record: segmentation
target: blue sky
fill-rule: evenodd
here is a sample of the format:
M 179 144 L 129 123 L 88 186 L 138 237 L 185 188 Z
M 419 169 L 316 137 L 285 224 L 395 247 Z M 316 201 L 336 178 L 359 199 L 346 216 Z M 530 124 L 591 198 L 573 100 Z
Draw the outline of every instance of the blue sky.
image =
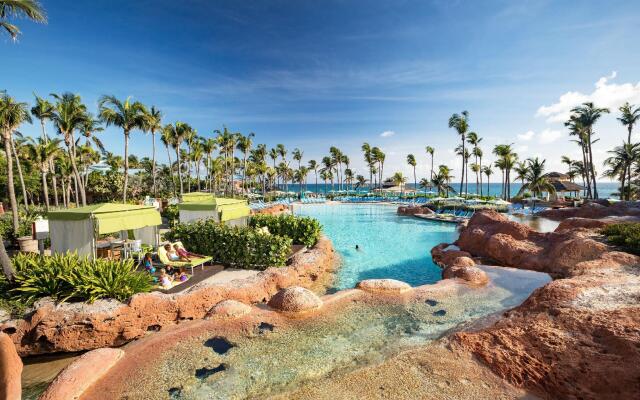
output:
M 426 144 L 436 147 L 436 163 L 448 163 L 459 177 L 452 149 L 458 142 L 457 134 L 446 126 L 450 114 L 469 109 L 472 129 L 484 138 L 485 154 L 496 144 L 515 142 L 522 158 L 538 155 L 548 159 L 549 168 L 558 169 L 560 154 L 578 156 L 578 147 L 570 142 L 560 121 L 574 104 L 588 99 L 615 109 L 624 101 L 640 102 L 639 8 L 630 1 L 235 1 L 148 1 L 100 0 L 96 1 L 42 0 L 50 19 L 46 26 L 18 20 L 23 33 L 17 43 L 1 39 L 0 86 L 22 101 L 33 101 L 33 91 L 43 96 L 51 92 L 71 91 L 80 94 L 94 112 L 99 95 L 129 96 L 163 110 L 166 122 L 185 121 L 193 125 L 201 135 L 208 136 L 224 124 L 235 131 L 256 133 L 257 141 L 271 146 L 283 142 L 290 150 L 297 146 L 305 150 L 305 159 L 320 159 L 333 144 L 349 154 L 357 173 L 366 173 L 359 148 L 364 141 L 381 147 L 387 154 L 386 172 L 411 172 L 405 161 L 406 153 L 416 153 L 422 170 L 427 171 Z M 597 131 L 602 138 L 595 151 L 598 161 L 626 135 L 613 114 L 604 118 Z M 109 128 L 101 136 L 110 151 L 123 151 L 122 132 Z M 134 132 L 131 151 L 140 156 L 150 155 L 149 137 Z M 39 134 L 36 125 L 23 127 L 24 133 Z

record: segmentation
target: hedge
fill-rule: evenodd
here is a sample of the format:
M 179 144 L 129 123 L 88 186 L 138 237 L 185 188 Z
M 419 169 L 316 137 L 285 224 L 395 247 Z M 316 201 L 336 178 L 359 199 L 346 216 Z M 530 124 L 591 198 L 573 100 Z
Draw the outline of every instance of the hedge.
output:
M 320 236 L 321 230 L 321 226 L 317 219 L 309 217 L 302 217 L 285 214 L 276 216 L 267 214 L 258 214 L 251 217 L 250 225 L 257 228 L 267 227 L 271 234 L 289 237 L 292 239 L 294 244 L 302 244 L 310 247 L 316 244 Z
M 603 228 L 602 233 L 606 236 L 608 241 L 613 244 L 624 247 L 628 251 L 636 254 L 640 254 L 640 223 L 621 223 L 619 224 L 615 224 L 609 225 Z
M 29 305 L 41 297 L 51 297 L 58 301 L 65 301 L 69 300 L 93 302 L 98 299 L 107 298 L 114 298 L 123 302 L 137 293 L 150 291 L 153 285 L 152 277 L 146 272 L 137 272 L 135 262 L 131 259 L 120 261 L 104 259 L 89 260 L 74 253 L 70 254 L 47 256 L 42 256 L 35 254 L 18 253 L 13 259 L 15 273 L 10 292 L 13 298 L 18 299 Z
M 189 251 L 199 254 L 211 256 L 214 262 L 241 268 L 265 270 L 269 266 L 284 266 L 291 251 L 292 242 L 290 238 L 278 235 L 266 234 L 252 227 L 232 227 L 218 223 L 211 219 L 186 224 L 178 223 L 165 235 L 165 239 L 173 241 L 180 240 Z

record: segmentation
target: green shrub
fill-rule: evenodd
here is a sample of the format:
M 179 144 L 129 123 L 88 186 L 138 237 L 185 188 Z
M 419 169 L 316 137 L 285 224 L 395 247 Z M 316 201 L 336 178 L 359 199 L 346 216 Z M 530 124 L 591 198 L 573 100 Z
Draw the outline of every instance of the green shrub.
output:
M 180 240 L 186 248 L 195 253 L 211 256 L 215 262 L 236 267 L 245 268 L 265 269 L 271 266 L 280 266 L 284 265 L 291 250 L 292 239 L 282 236 L 265 234 L 252 227 L 231 227 L 217 223 L 212 219 L 186 224 L 178 223 L 164 237 L 169 240 Z
M 606 236 L 608 241 L 613 244 L 624 247 L 628 251 L 633 253 L 640 254 L 640 223 L 621 223 L 619 224 L 614 224 L 606 226 L 602 229 L 602 233 Z
M 173 227 L 177 222 L 179 218 L 179 211 L 177 205 L 170 205 L 163 209 L 163 210 L 161 214 L 162 217 L 167 218 L 169 227 Z
M 47 256 L 20 253 L 15 256 L 13 260 L 15 275 L 13 287 L 10 291 L 14 297 L 28 304 L 40 298 L 49 296 L 58 301 L 74 300 L 91 302 L 103 298 L 113 298 L 124 301 L 137 293 L 150 291 L 153 284 L 151 276 L 146 273 L 137 271 L 133 260 L 129 259 L 121 261 L 98 259 L 93 261 L 75 254 L 70 254 Z
M 279 215 L 277 216 L 265 214 L 258 214 L 251 217 L 250 225 L 256 228 L 267 227 L 270 233 L 275 235 L 284 236 L 291 238 L 294 244 L 303 244 L 310 247 L 316 244 L 319 238 L 321 231 L 321 226 L 317 219 L 309 217 L 302 217 L 290 215 Z

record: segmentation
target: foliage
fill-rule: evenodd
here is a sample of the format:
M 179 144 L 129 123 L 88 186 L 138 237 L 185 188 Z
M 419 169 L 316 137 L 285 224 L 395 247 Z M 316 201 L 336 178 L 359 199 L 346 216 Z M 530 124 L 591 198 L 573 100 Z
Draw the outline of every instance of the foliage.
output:
M 162 217 L 167 219 L 169 227 L 173 227 L 177 222 L 179 218 L 179 211 L 177 205 L 170 205 L 166 207 L 162 211 L 161 215 Z
M 169 240 L 180 240 L 191 252 L 211 256 L 215 262 L 242 268 L 250 268 L 265 269 L 271 266 L 281 266 L 285 264 L 290 251 L 292 242 L 290 238 L 282 236 L 266 234 L 252 227 L 230 227 L 210 219 L 187 224 L 177 223 L 169 233 L 165 234 L 165 238 Z
M 614 224 L 606 226 L 602 229 L 602 233 L 606 236 L 608 241 L 613 244 L 624 247 L 628 251 L 636 254 L 640 254 L 640 223 L 621 223 L 619 224 Z
M 136 293 L 147 292 L 152 288 L 152 280 L 149 274 L 136 271 L 134 261 L 130 259 L 122 261 L 103 259 L 92 260 L 73 254 L 46 256 L 19 253 L 13 259 L 15 274 L 13 287 L 10 291 L 15 298 L 20 300 L 27 304 L 31 304 L 40 297 L 51 297 L 58 301 L 74 300 L 91 302 L 103 298 L 114 298 L 123 302 Z
M 45 213 L 43 209 L 39 207 L 30 207 L 29 208 L 21 207 L 19 210 L 19 231 L 14 233 L 12 224 L 11 213 L 6 213 L 0 216 L 0 235 L 5 240 L 10 241 L 14 241 L 16 238 L 24 236 L 31 236 L 31 228 L 32 224 L 38 216 L 45 216 Z
M 266 227 L 271 234 L 288 237 L 291 238 L 294 244 L 303 244 L 310 247 L 316 244 L 321 232 L 321 226 L 317 219 L 309 217 L 302 217 L 290 215 L 279 215 L 277 216 L 265 214 L 258 214 L 251 217 L 250 225 L 257 228 Z

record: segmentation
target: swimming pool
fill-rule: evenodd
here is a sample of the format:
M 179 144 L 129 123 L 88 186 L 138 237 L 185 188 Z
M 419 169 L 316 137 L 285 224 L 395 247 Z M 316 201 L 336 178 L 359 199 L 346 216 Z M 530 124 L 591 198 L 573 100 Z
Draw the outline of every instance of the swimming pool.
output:
M 352 288 L 363 279 L 390 278 L 406 282 L 413 286 L 436 282 L 441 279 L 441 269 L 434 264 L 430 255 L 431 248 L 442 242 L 454 242 L 458 235 L 454 224 L 422 220 L 412 217 L 397 215 L 395 206 L 374 204 L 346 204 L 324 205 L 295 205 L 294 214 L 315 217 L 322 225 L 324 234 L 328 236 L 341 257 L 342 263 L 337 272 L 333 290 Z

